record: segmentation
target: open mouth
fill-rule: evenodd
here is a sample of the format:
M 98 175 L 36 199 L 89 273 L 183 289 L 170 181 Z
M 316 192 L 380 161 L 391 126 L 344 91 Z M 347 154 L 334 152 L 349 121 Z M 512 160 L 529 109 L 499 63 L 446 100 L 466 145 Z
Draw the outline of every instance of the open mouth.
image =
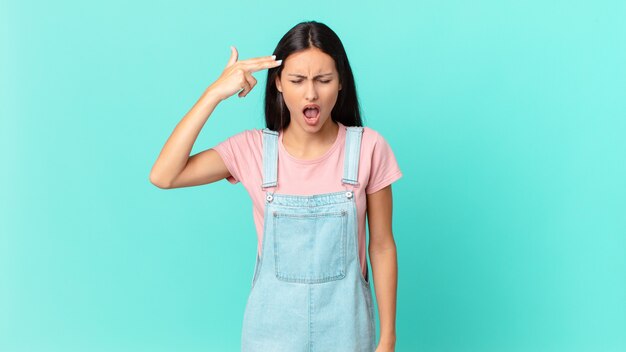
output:
M 314 118 L 318 117 L 319 113 L 319 109 L 315 108 L 306 108 L 304 111 L 304 115 L 308 118 Z
M 319 106 L 312 104 L 305 106 L 304 110 L 303 108 L 303 113 L 307 120 L 308 120 L 312 122 L 319 118 L 320 112 L 320 110 Z

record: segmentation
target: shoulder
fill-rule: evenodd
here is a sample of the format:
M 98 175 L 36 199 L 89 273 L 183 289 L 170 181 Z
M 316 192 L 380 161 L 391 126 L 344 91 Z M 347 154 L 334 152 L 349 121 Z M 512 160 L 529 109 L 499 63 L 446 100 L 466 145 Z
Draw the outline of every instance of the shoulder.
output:
M 376 140 L 380 134 L 377 130 L 374 129 L 367 126 L 363 126 L 363 140 L 367 139 L 370 140 Z
M 262 140 L 262 129 L 252 128 L 254 129 L 247 129 L 237 133 L 227 138 L 227 139 L 231 144 L 243 146 L 250 145 L 248 146 L 260 145 Z
M 253 139 L 262 136 L 262 129 L 252 128 L 254 129 L 247 129 L 240 132 L 232 136 L 231 138 L 240 139 Z
M 363 130 L 361 146 L 361 152 L 363 155 L 363 157 L 370 157 L 374 162 L 374 159 L 378 159 L 382 160 L 390 158 L 394 153 L 390 145 L 386 139 L 381 133 L 376 130 L 369 127 L 363 127 Z
M 402 177 L 402 173 L 396 159 L 393 151 L 381 133 L 369 127 L 364 127 L 362 142 L 362 147 L 361 151 L 364 155 L 363 159 L 365 166 L 369 171 L 367 185 L 365 192 L 369 195 L 378 191 Z
M 262 147 L 262 129 L 247 129 L 230 136 L 224 139 L 212 148 L 221 153 L 225 159 L 231 157 L 231 158 L 238 159 L 253 154 L 257 154 Z
M 362 147 L 366 150 L 370 150 L 375 149 L 377 145 L 381 144 L 385 144 L 386 142 L 382 135 L 376 130 L 366 126 L 363 126 L 362 143 L 361 141 Z

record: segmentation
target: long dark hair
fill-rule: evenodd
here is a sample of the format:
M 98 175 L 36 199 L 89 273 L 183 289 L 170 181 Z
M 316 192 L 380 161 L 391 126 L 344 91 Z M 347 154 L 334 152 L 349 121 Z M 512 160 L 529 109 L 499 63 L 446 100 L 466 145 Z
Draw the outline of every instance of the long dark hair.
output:
M 360 111 L 353 74 L 343 45 L 336 33 L 325 24 L 314 21 L 306 21 L 298 24 L 289 30 L 280 40 L 273 53 L 278 60 L 285 60 L 290 54 L 313 47 L 317 48 L 334 59 L 342 88 L 339 90 L 337 100 L 331 112 L 332 121 L 340 122 L 346 126 L 362 126 Z M 268 69 L 268 73 L 265 94 L 265 116 L 267 128 L 276 131 L 280 130 L 288 126 L 290 122 L 290 113 L 284 101 L 282 94 L 278 91 L 275 83 L 276 77 L 280 77 L 284 64 L 280 66 Z

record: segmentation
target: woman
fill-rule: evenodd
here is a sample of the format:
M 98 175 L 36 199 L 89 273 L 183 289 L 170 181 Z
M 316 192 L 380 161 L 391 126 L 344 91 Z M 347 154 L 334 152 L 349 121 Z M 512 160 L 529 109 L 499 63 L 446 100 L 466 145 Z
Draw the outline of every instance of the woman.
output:
M 393 351 L 395 347 L 395 327 L 397 272 L 396 248 L 392 233 L 392 201 L 391 184 L 402 176 L 390 147 L 382 136 L 372 129 L 362 126 L 354 80 L 344 47 L 336 34 L 323 23 L 311 21 L 300 23 L 287 32 L 279 42 L 273 55 L 240 61 L 235 47 L 221 77 L 208 87 L 198 101 L 177 126 L 163 148 L 150 174 L 151 182 L 161 188 L 185 187 L 211 183 L 225 178 L 233 184 L 240 182 L 247 188 L 253 202 L 258 241 L 257 259 L 243 321 L 242 351 Z M 189 157 L 195 139 L 218 103 L 238 92 L 238 97 L 245 97 L 258 83 L 251 73 L 268 68 L 268 76 L 265 93 L 265 116 L 267 128 L 246 130 L 231 137 L 210 149 Z M 365 250 L 365 219 L 367 215 L 370 232 L 369 250 L 380 317 L 380 338 L 377 345 L 371 292 Z

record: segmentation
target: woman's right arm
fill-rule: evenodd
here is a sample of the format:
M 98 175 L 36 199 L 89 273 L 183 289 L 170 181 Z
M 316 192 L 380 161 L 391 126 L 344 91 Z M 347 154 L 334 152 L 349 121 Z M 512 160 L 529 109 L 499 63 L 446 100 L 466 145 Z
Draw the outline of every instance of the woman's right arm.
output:
M 235 93 L 239 91 L 239 98 L 247 95 L 257 82 L 251 73 L 259 70 L 279 66 L 281 61 L 269 56 L 237 61 L 238 54 L 236 48 L 231 47 L 231 56 L 226 67 L 220 77 L 204 91 L 200 98 L 177 125 L 163 147 L 149 175 L 150 182 L 160 188 L 166 189 L 192 186 L 211 183 L 230 176 L 225 164 L 217 152 L 213 149 L 206 150 L 192 156 L 189 156 L 194 143 L 202 128 L 218 104 Z

